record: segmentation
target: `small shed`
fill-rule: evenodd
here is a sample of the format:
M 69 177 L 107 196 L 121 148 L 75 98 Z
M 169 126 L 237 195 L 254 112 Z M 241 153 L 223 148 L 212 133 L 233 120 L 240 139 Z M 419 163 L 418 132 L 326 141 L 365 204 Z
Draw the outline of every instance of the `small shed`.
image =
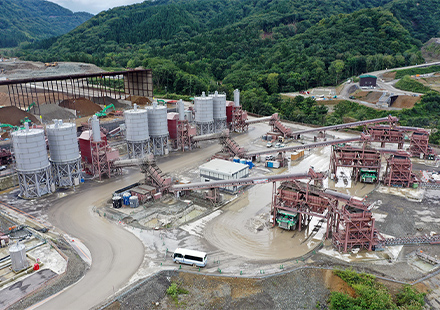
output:
M 365 74 L 367 75 L 362 75 L 358 77 L 360 78 L 359 85 L 362 87 L 375 87 L 376 85 L 377 78 L 376 76 Z
M 142 203 L 152 198 L 156 193 L 156 188 L 146 185 L 140 185 L 131 189 L 130 192 L 132 196 L 137 196 L 140 202 Z
M 244 178 L 249 176 L 249 166 L 245 164 L 238 163 L 225 160 L 221 159 L 214 159 L 200 166 L 199 167 L 200 173 L 200 177 L 202 182 L 208 182 L 212 181 L 221 180 L 237 179 Z M 228 186 L 220 189 L 231 192 L 235 192 L 241 188 L 241 186 Z

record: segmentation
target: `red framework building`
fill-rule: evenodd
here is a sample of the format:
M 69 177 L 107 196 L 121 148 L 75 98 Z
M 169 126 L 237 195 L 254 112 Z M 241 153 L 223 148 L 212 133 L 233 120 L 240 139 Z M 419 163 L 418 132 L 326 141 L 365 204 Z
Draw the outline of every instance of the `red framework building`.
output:
M 410 159 L 410 154 L 403 151 L 401 151 L 391 155 L 387 160 L 387 165 L 383 180 L 384 184 L 388 186 L 410 187 L 419 182 L 416 177 L 412 171 L 412 163 Z
M 380 175 L 381 161 L 381 155 L 377 150 L 366 148 L 365 145 L 361 148 L 355 148 L 351 146 L 342 146 L 334 145 L 332 151 L 330 159 L 330 173 L 335 176 L 338 168 L 343 167 L 353 168 L 352 177 L 355 181 L 360 181 L 360 169 L 364 169 L 375 170 L 378 176 Z
M 272 126 L 272 132 L 277 133 L 281 133 L 284 138 L 287 138 L 292 136 L 292 131 L 291 129 L 284 126 L 281 122 L 277 113 L 275 113 L 269 121 L 269 125 Z
M 248 125 L 245 121 L 249 118 L 248 117 L 247 111 L 243 110 L 242 110 L 241 106 L 233 106 L 232 109 L 231 121 L 229 124 L 229 128 L 231 131 L 240 132 L 246 132 L 248 129 Z M 227 121 L 228 119 L 228 114 L 227 116 Z M 228 106 L 227 109 L 228 111 Z
M 427 131 L 423 129 L 419 129 L 415 131 L 414 131 L 410 139 L 410 145 L 409 149 L 408 149 L 411 154 L 411 156 L 416 157 L 427 159 L 435 159 L 436 154 L 433 150 L 429 145 L 429 137 L 430 133 Z
M 405 132 L 397 127 L 390 125 L 377 125 L 373 126 L 370 126 L 367 131 L 371 138 L 370 141 L 373 142 L 381 142 L 381 147 L 385 147 L 385 143 L 395 143 L 398 145 L 398 149 L 402 149 L 404 142 Z
M 272 209 L 273 225 L 275 225 L 277 216 L 279 210 L 298 215 L 298 231 L 304 226 L 309 224 L 312 216 L 316 216 L 327 220 L 327 227 L 326 238 L 332 236 L 334 247 L 340 251 L 346 252 L 354 248 L 359 248 L 366 249 L 371 251 L 378 244 L 381 237 L 377 231 L 374 224 L 374 219 L 366 204 L 362 201 L 347 195 L 329 190 L 322 190 L 312 185 L 303 183 L 296 181 L 284 181 L 276 190 L 275 185 L 273 192 Z

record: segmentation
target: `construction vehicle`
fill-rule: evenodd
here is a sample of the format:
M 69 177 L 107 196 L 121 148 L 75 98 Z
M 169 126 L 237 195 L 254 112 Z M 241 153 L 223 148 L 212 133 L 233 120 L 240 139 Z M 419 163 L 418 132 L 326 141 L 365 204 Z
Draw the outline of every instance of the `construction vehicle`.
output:
M 29 123 L 29 125 L 33 122 L 26 116 L 25 118 L 20 120 L 20 124 L 24 125 L 25 123 Z
M 0 128 L 10 128 L 12 130 L 17 130 L 18 128 L 19 127 L 8 124 L 0 124 Z
M 164 105 L 165 107 L 167 103 L 166 101 L 161 99 L 157 99 L 157 103 L 159 104 L 160 103 Z
M 115 108 L 113 104 L 110 104 L 110 105 L 103 107 L 105 108 L 101 111 L 96 113 L 95 115 L 98 117 L 106 117 L 107 115 L 107 111 L 112 108 L 114 112 L 115 110 Z
M 26 112 L 30 112 L 31 107 L 35 106 L 35 102 L 32 102 L 26 110 Z
M 294 213 L 279 209 L 278 208 L 276 218 L 276 222 L 280 228 L 288 230 L 292 230 L 296 229 L 296 227 L 298 220 L 298 213 Z
M 57 62 L 53 62 L 51 63 L 45 63 L 45 67 L 57 67 L 58 65 L 58 63 Z
M 360 169 L 360 181 L 363 183 L 369 183 L 371 184 L 376 182 L 378 177 L 377 172 L 376 170 L 362 169 Z

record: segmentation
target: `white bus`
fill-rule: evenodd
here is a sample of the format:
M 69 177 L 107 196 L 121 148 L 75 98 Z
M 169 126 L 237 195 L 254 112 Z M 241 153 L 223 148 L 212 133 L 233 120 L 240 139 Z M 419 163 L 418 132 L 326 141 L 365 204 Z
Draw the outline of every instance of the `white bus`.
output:
M 176 263 L 180 263 L 201 267 L 205 267 L 207 263 L 207 253 L 199 251 L 180 248 L 177 248 L 174 252 L 173 256 L 173 261 Z

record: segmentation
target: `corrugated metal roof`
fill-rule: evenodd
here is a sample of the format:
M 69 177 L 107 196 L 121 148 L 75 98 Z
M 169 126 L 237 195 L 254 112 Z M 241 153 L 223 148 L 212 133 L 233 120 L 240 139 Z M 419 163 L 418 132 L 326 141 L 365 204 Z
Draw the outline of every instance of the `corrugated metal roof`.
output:
M 199 169 L 210 170 L 208 171 L 216 172 L 220 172 L 229 174 L 233 174 L 249 167 L 248 165 L 229 161 L 220 159 L 214 159 L 209 162 L 199 166 Z
M 364 75 L 360 75 L 359 78 L 369 78 L 367 77 L 372 78 L 378 79 L 377 78 L 377 77 L 373 75 L 366 74 Z

